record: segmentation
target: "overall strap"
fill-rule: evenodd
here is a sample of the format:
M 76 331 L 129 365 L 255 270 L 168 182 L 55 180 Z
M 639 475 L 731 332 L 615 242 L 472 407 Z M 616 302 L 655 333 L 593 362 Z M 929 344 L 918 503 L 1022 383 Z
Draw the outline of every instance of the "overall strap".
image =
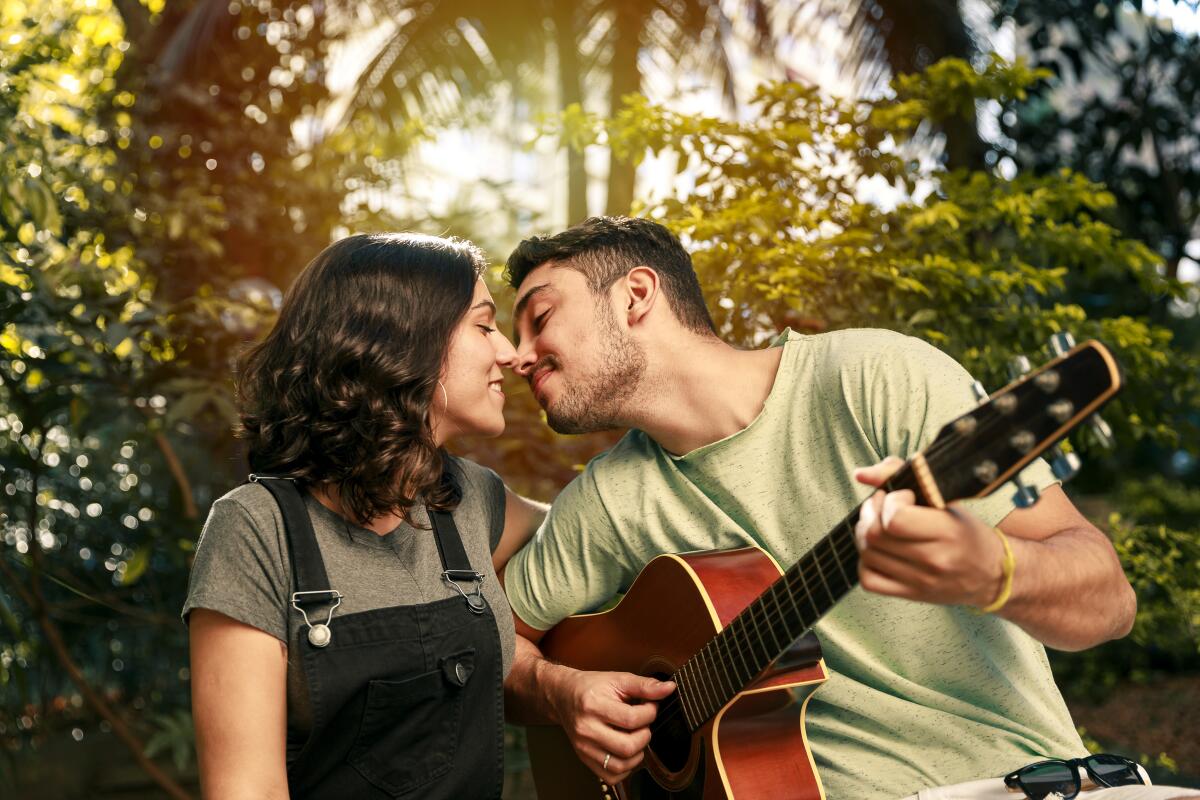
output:
M 269 490 L 274 497 L 281 511 L 289 546 L 293 580 L 294 602 L 300 603 L 327 602 L 332 594 L 323 562 L 305 503 L 293 479 L 252 473 L 249 480 L 259 483 Z
M 439 510 L 427 506 L 426 510 L 432 526 L 436 543 L 443 568 L 442 578 L 463 595 L 472 611 L 481 614 L 486 606 L 479 589 L 485 576 L 472 568 L 463 546 L 462 540 L 451 512 Z M 443 474 L 443 482 L 451 484 L 461 500 L 462 493 L 460 485 L 453 474 L 447 469 Z M 457 583 L 461 581 L 474 583 L 472 590 L 468 593 Z

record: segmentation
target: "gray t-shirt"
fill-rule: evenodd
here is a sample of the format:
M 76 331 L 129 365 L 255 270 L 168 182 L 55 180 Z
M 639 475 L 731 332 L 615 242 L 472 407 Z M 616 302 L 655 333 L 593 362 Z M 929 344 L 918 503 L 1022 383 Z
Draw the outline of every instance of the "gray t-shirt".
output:
M 183 617 L 196 607 L 213 610 L 266 632 L 288 644 L 287 711 L 289 742 L 303 742 L 312 726 L 311 708 L 297 653 L 302 617 L 290 607 L 292 579 L 289 551 L 281 513 L 270 491 L 258 484 L 241 485 L 214 502 L 198 542 Z M 442 565 L 423 505 L 414 508 L 413 519 L 422 529 L 403 524 L 384 536 L 348 522 L 305 492 L 304 497 L 331 587 L 344 595 L 331 626 L 336 637 L 337 617 L 378 608 L 434 602 L 458 594 L 441 579 Z M 511 614 L 490 560 L 503 532 L 505 501 L 503 482 L 495 472 L 465 459 L 450 457 L 448 462 L 460 481 L 465 497 L 452 514 L 473 568 L 484 574 L 483 591 L 497 621 L 503 653 L 504 673 L 511 667 L 515 644 Z

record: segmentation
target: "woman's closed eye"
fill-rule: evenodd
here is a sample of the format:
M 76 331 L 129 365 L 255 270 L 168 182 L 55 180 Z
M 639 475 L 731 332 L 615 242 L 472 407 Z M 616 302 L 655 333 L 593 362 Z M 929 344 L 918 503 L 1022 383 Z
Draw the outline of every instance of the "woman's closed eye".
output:
M 477 326 L 485 335 L 489 335 L 496 332 L 496 328 L 489 326 L 485 324 L 478 324 Z

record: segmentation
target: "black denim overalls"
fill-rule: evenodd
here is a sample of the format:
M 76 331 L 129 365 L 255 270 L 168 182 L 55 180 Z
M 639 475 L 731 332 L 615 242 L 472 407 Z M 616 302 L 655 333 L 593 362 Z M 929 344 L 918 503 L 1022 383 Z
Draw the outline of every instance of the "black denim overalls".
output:
M 298 648 L 314 717 L 311 734 L 287 770 L 292 800 L 416 798 L 423 800 L 500 798 L 503 778 L 502 653 L 494 615 L 479 590 L 483 575 L 472 570 L 451 514 L 428 509 L 446 580 L 461 595 L 432 603 L 375 609 L 343 616 L 333 615 L 342 595 L 330 586 L 303 498 L 292 480 L 260 475 L 251 476 L 271 491 L 282 510 L 292 564 L 293 580 L 292 608 L 304 617 Z

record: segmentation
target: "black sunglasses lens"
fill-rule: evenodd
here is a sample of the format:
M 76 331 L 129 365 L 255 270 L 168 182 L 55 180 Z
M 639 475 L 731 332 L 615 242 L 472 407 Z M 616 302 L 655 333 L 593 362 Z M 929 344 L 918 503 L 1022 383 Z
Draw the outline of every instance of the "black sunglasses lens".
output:
M 1052 794 L 1057 794 L 1065 798 L 1075 797 L 1079 788 L 1078 776 L 1071 767 L 1061 762 L 1049 762 L 1027 766 L 1019 772 L 1018 777 L 1021 787 L 1032 800 L 1041 800 Z
M 1084 760 L 1085 766 L 1095 779 L 1103 785 L 1111 787 L 1125 785 L 1132 785 L 1144 783 L 1136 768 L 1127 760 L 1121 757 L 1107 754 L 1100 754 L 1091 756 Z

